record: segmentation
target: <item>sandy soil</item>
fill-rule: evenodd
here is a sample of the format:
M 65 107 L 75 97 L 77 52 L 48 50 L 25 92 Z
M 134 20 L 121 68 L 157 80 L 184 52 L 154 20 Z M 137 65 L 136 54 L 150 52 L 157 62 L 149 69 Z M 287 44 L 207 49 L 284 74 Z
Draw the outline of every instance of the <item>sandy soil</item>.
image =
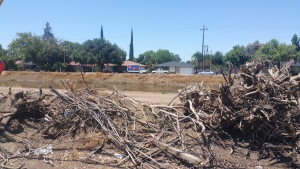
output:
M 153 92 L 149 92 L 131 91 L 120 91 L 121 93 L 134 99 L 143 103 L 158 104 L 162 104 L 166 105 L 170 103 L 177 95 L 177 93 L 169 93 Z M 36 88 L 24 88 L 16 87 L 18 88 L 12 87 L 11 90 L 13 93 L 16 92 L 30 90 L 39 90 Z M 0 87 L 0 93 L 4 93 L 4 94 L 8 93 L 8 88 L 6 87 Z M 50 90 L 51 89 L 43 89 L 43 92 L 46 93 L 51 93 Z M 178 103 L 180 102 L 178 98 L 171 103 Z M 103 90 L 103 92 L 107 92 L 108 93 L 113 92 L 108 90 Z M 65 90 L 59 89 L 57 90 L 61 92 L 66 92 Z
M 198 83 L 202 81 L 206 84 L 216 84 L 223 83 L 224 81 L 223 77 L 219 75 L 210 76 L 202 75 L 204 76 L 198 75 L 193 75 L 195 74 L 190 75 L 170 74 L 141 74 L 119 73 L 86 73 L 83 75 L 86 82 L 101 83 L 129 84 L 137 84 L 160 85 L 180 85 L 193 84 Z M 78 72 L 37 72 L 19 71 L 21 72 L 15 71 L 4 71 L 0 76 L 0 80 L 9 81 L 36 81 L 55 82 L 59 82 L 60 80 L 64 80 L 68 79 L 73 80 L 77 82 L 83 82 L 82 75 Z
M 166 105 L 170 103 L 177 95 L 177 93 L 162 93 L 150 92 L 146 92 L 132 91 L 134 92 L 128 91 L 123 91 L 122 93 L 135 99 L 141 102 L 145 103 L 158 104 L 162 104 Z M 171 103 L 180 103 L 179 99 L 177 98 Z

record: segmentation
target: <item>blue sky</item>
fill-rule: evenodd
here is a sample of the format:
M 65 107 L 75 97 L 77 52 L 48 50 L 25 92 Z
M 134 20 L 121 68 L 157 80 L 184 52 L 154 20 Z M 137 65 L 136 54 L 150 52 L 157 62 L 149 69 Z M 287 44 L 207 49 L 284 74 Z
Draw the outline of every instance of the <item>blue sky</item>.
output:
M 294 34 L 300 35 L 300 0 L 205 0 L 113 0 L 40 0 L 5 0 L 0 8 L 0 44 L 6 49 L 8 45 L 16 36 L 16 32 L 31 32 L 37 35 L 42 35 L 46 22 L 49 22 L 54 34 L 56 38 L 81 43 L 89 39 L 99 38 L 102 24 L 105 39 L 117 44 L 120 47 L 127 52 L 128 59 L 129 50 L 131 27 L 133 31 L 134 57 L 149 50 L 166 49 L 175 54 L 179 54 L 183 61 L 189 60 L 194 53 L 202 50 L 202 29 L 204 24 L 208 29 L 205 33 L 205 43 L 213 53 L 218 50 L 225 54 L 231 50 L 234 45 L 246 45 L 257 40 L 264 43 L 274 38 L 278 40 L 282 43 L 291 44 L 291 39 Z

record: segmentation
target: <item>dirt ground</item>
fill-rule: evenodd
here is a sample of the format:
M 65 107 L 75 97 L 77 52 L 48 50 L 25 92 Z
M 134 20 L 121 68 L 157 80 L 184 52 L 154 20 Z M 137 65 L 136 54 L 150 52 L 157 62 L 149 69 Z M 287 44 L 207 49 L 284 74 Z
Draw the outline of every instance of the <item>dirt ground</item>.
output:
M 98 72 L 94 73 L 84 73 L 83 76 L 86 82 L 99 83 L 106 83 L 129 84 L 138 84 L 161 85 L 183 85 L 199 83 L 202 81 L 206 84 L 216 84 L 223 83 L 224 81 L 223 77 L 220 75 L 209 76 L 211 75 L 204 76 L 196 75 L 192 74 L 192 75 L 168 74 L 141 74 L 119 73 L 101 73 Z M 64 80 L 68 79 L 73 80 L 77 82 L 83 82 L 80 72 L 33 72 L 23 71 L 19 72 L 15 71 L 4 71 L 0 76 L 0 81 L 42 81 L 59 82 L 60 80 Z
M 123 94 L 135 99 L 136 100 L 145 103 L 158 104 L 162 104 L 166 105 L 170 103 L 170 101 L 176 97 L 177 95 L 177 93 L 169 92 L 171 93 L 152 92 L 131 91 L 130 91 L 119 91 Z M 14 94 L 16 92 L 29 90 L 32 88 L 24 88 L 16 87 L 12 87 L 11 90 Z M 8 91 L 8 87 L 0 87 L 0 93 L 2 93 L 6 94 Z M 51 89 L 43 89 L 43 92 L 46 93 L 51 93 L 50 90 Z M 103 88 L 103 92 L 111 93 L 113 91 L 111 91 L 104 89 Z M 171 103 L 179 103 L 179 101 L 180 100 L 176 99 Z M 58 89 L 58 91 L 62 92 L 66 92 L 64 91 L 66 90 Z M 36 90 L 38 89 L 33 89 Z

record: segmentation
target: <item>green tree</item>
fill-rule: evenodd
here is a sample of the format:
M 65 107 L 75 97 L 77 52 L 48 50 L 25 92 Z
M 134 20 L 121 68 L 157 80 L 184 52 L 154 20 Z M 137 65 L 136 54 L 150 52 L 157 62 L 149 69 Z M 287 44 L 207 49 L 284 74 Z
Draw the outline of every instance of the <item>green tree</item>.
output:
M 104 64 L 109 63 L 121 65 L 126 58 L 126 52 L 120 48 L 115 44 L 111 44 L 109 41 L 105 40 L 97 39 L 97 38 L 92 40 L 88 40 L 83 43 L 81 48 L 79 48 L 75 55 L 75 60 L 80 60 L 80 63 L 88 63 L 93 64 L 95 63 L 100 66 L 100 69 L 103 70 L 104 66 Z
M 64 51 L 62 47 L 60 46 L 60 42 L 56 40 L 58 39 L 52 38 L 50 38 L 44 41 L 44 51 L 42 59 L 42 62 L 45 69 L 49 69 L 57 62 L 64 62 Z
M 83 53 L 82 51 L 81 54 L 85 55 L 82 57 L 86 59 L 84 59 L 82 63 L 98 64 L 101 68 L 101 70 L 103 69 L 105 62 L 106 64 L 109 60 L 110 46 L 111 45 L 108 41 L 99 39 L 95 38 L 97 39 L 89 40 L 85 41 L 82 45 L 83 49 Z
M 42 37 L 44 42 L 44 46 L 43 50 L 44 50 L 41 61 L 41 67 L 47 70 L 51 70 L 51 69 L 56 62 L 64 62 L 65 58 L 64 52 L 64 48 L 60 45 L 61 42 L 57 40 L 52 32 L 52 29 L 49 23 L 47 21 L 46 26 L 44 29 L 44 33 Z
M 54 34 L 52 32 L 52 28 L 50 26 L 49 22 L 46 23 L 46 28 L 44 28 L 44 31 L 43 40 L 48 40 L 46 39 L 54 38 Z
M 223 55 L 220 51 L 216 51 L 212 57 L 212 64 L 215 65 L 222 66 L 223 64 Z
M 5 70 L 9 70 L 15 68 L 15 62 L 16 60 L 14 58 L 10 57 L 7 55 L 7 52 L 4 48 L 3 50 L 1 43 L 0 46 L 0 60 L 2 60 L 4 62 L 5 66 Z
M 237 45 L 235 46 L 234 46 L 232 50 L 231 50 L 227 53 L 225 54 L 224 61 L 229 62 L 231 62 L 234 66 L 239 67 L 241 66 L 239 65 L 245 64 L 248 60 L 248 59 L 244 52 L 245 50 L 246 49 L 242 46 Z
M 297 60 L 300 56 L 299 57 L 300 53 L 296 51 L 296 46 L 294 45 L 287 45 L 283 43 L 281 43 L 277 40 L 276 39 L 272 39 L 260 48 L 256 53 L 256 57 L 262 57 L 263 59 L 267 59 L 271 61 L 278 66 L 280 66 L 280 63 L 286 61 L 288 61 L 293 58 L 295 60 Z
M 163 49 L 159 49 L 158 51 L 157 49 L 155 56 L 154 54 L 154 59 L 155 63 L 157 62 L 158 64 L 166 62 L 175 61 L 181 61 L 181 59 L 178 54 L 174 54 L 170 52 L 167 50 Z
M 155 63 L 154 59 L 155 61 L 155 57 L 156 53 L 154 51 L 150 50 L 151 51 L 147 51 L 139 55 L 139 56 L 136 60 L 137 62 L 145 65 L 153 64 Z
M 81 54 L 78 53 L 83 52 L 83 48 L 82 45 L 76 42 L 74 43 L 72 43 L 69 47 L 69 48 L 71 52 L 70 51 L 69 56 L 71 61 L 76 61 L 77 56 Z
M 202 61 L 202 55 L 199 51 L 195 51 L 197 52 L 193 54 L 191 58 L 191 60 L 197 63 L 196 65 L 197 65 L 199 69 L 201 64 L 200 64 Z
M 180 62 L 181 60 L 180 56 L 177 54 L 175 54 L 174 57 L 174 61 Z
M 68 67 L 66 65 L 60 62 L 56 62 L 52 67 L 51 70 L 54 71 L 63 71 Z
M 133 31 L 131 28 L 131 41 L 129 47 L 130 47 L 129 54 L 129 59 L 131 62 L 134 58 L 134 54 L 133 43 Z
M 41 64 L 41 60 L 44 50 L 44 44 L 40 36 L 33 35 L 30 33 L 17 33 L 17 38 L 12 41 L 8 46 L 8 55 L 16 60 L 22 59 L 23 60 L 26 62 L 31 61 L 34 63 L 39 64 Z
M 139 55 L 139 56 L 136 60 L 137 62 L 142 64 L 149 65 L 158 63 L 158 64 L 166 62 L 175 61 L 179 62 L 181 59 L 179 55 L 178 54 L 174 54 L 168 51 L 169 50 L 160 49 L 155 52 L 151 50 L 149 51 L 147 51 Z
M 193 63 L 189 60 L 187 60 L 186 62 L 187 64 L 191 64 Z
M 12 58 L 8 56 L 0 56 L 0 59 L 4 62 L 5 66 L 5 70 L 9 70 L 17 68 L 16 67 L 15 62 L 17 61 Z
M 247 60 L 253 60 L 253 57 L 254 59 L 256 53 L 261 46 L 262 48 L 262 43 L 261 45 L 257 39 L 255 42 L 251 44 L 251 43 L 247 45 L 244 49 L 245 57 L 246 55 Z
M 110 47 L 112 48 L 112 52 L 110 54 L 109 61 L 107 62 L 116 64 L 120 66 L 123 62 L 125 59 L 126 61 L 126 52 L 120 48 L 115 44 L 114 44 Z
M 101 31 L 100 36 L 101 40 L 104 40 L 103 31 L 102 24 L 101 27 Z
M 7 55 L 7 53 L 5 49 L 3 49 L 1 43 L 0 45 L 0 57 L 3 57 Z
M 59 43 L 59 48 L 62 48 L 60 49 L 63 53 L 63 58 L 64 56 L 63 63 L 67 64 L 65 63 L 70 63 L 72 60 L 71 55 L 72 57 L 72 54 L 75 50 L 76 48 L 77 50 L 77 46 L 80 45 L 79 43 L 75 42 L 73 42 L 65 40 L 66 41 L 61 41 L 63 42 Z
M 297 34 L 294 34 L 292 40 L 291 38 L 292 45 L 295 45 L 296 47 L 296 51 L 299 52 L 300 50 L 300 37 L 298 38 Z

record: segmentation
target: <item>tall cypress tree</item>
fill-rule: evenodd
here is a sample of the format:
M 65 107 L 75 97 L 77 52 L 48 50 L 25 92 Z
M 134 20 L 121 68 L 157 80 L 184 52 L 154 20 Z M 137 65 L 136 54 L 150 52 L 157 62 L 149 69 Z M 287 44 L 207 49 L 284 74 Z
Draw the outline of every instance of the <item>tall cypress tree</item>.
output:
M 103 29 L 101 24 L 101 30 L 100 37 L 101 35 L 101 40 L 104 40 L 103 33 Z
M 129 56 L 129 60 L 132 61 L 134 57 L 133 43 L 133 31 L 131 28 L 131 40 L 130 44 L 129 48 L 130 46 Z

